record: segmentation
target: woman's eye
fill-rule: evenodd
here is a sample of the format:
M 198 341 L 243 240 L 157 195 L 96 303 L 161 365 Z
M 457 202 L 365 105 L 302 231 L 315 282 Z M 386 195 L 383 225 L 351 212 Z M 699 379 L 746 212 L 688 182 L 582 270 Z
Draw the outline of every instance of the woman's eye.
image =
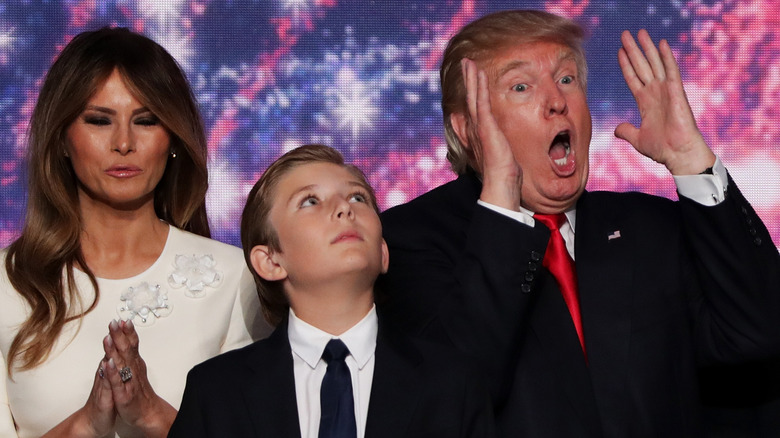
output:
M 154 126 L 159 124 L 159 120 L 155 117 L 143 117 L 143 118 L 136 119 L 135 124 L 145 126 Z
M 308 207 L 316 205 L 318 202 L 317 198 L 312 196 L 309 196 L 304 199 L 303 200 L 300 205 L 302 207 Z
M 350 202 L 354 202 L 367 203 L 367 196 L 361 193 L 355 193 L 350 196 L 349 200 Z
M 512 89 L 513 91 L 518 92 L 523 92 L 527 90 L 528 88 L 529 87 L 525 84 L 517 84 L 512 87 Z
M 574 77 L 568 75 L 563 77 L 562 77 L 560 81 L 564 84 L 570 84 L 574 82 Z
M 107 118 L 103 117 L 101 117 L 88 116 L 84 118 L 85 123 L 98 126 L 103 126 L 110 125 L 111 121 Z

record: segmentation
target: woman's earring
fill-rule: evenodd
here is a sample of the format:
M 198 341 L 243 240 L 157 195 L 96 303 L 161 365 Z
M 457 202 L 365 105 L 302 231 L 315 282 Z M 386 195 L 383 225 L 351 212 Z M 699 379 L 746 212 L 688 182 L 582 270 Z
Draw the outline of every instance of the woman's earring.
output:
M 172 149 L 170 152 L 170 157 L 172 158 L 176 158 L 177 154 L 176 154 L 175 150 Z

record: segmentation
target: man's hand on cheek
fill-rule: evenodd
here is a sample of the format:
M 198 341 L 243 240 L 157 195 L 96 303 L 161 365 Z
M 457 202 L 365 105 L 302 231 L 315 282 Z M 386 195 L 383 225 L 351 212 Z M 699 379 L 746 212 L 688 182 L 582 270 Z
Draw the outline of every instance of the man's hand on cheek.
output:
M 509 142 L 501 129 L 498 125 L 492 112 L 488 84 L 488 79 L 486 73 L 478 68 L 477 64 L 469 59 L 462 59 L 461 64 L 467 96 L 467 105 L 471 122 L 466 129 L 469 147 L 473 149 L 482 177 L 483 186 L 480 199 L 484 202 L 511 210 L 517 211 L 521 201 L 522 170 L 516 162 Z

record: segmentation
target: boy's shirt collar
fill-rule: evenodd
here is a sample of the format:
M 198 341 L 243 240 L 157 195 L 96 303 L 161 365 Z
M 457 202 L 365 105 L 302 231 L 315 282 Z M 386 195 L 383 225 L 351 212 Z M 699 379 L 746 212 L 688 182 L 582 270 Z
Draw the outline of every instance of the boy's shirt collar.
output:
M 363 368 L 374 354 L 378 329 L 378 321 L 375 304 L 361 321 L 339 336 L 334 336 L 315 327 L 298 318 L 290 307 L 288 323 L 288 337 L 293 353 L 297 355 L 313 369 L 317 366 L 327 343 L 332 339 L 341 339 L 349 350 L 351 355 L 355 360 L 359 369 Z

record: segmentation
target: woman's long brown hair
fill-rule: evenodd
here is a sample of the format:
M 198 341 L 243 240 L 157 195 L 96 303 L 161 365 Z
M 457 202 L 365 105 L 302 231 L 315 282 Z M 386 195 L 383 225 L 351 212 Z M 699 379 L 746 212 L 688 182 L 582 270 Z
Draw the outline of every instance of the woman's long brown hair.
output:
M 119 72 L 131 93 L 158 118 L 170 134 L 172 151 L 177 156 L 169 158 L 163 177 L 155 189 L 154 204 L 157 217 L 174 226 L 208 237 L 210 233 L 206 214 L 205 197 L 208 183 L 207 168 L 207 146 L 203 123 L 194 95 L 181 68 L 166 50 L 150 39 L 122 28 L 105 28 L 79 34 L 66 46 L 47 74 L 30 122 L 28 153 L 28 197 L 25 222 L 20 237 L 9 246 L 5 266 L 11 284 L 29 305 L 31 312 L 12 342 L 7 359 L 9 372 L 32 369 L 46 360 L 66 323 L 78 320 L 95 308 L 100 296 L 96 278 L 85 262 L 80 243 L 83 224 L 79 209 L 76 178 L 66 153 L 67 129 L 82 112 L 90 98 L 115 69 Z M 92 303 L 83 303 L 74 278 L 74 266 L 85 272 L 96 292 Z

